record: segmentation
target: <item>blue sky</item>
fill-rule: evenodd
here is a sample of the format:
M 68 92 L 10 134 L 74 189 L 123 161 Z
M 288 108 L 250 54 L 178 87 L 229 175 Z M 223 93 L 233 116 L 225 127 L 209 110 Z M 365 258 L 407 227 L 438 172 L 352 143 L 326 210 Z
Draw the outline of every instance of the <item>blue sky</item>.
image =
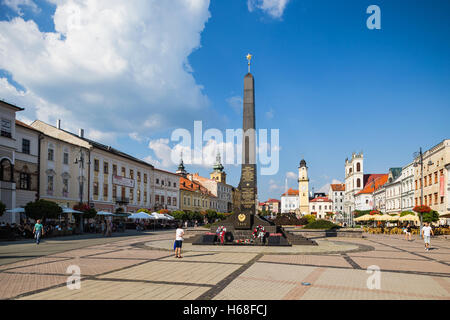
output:
M 250 6 L 247 0 L 211 1 L 204 0 L 192 1 L 175 0 L 160 2 L 131 1 L 125 7 L 118 1 L 80 0 L 80 7 L 71 6 L 64 1 L 57 5 L 48 1 L 0 0 L 0 34 L 9 48 L 0 52 L 0 97 L 26 108 L 21 119 L 28 121 L 38 118 L 51 123 L 61 118 L 65 127 L 75 132 L 78 127 L 86 127 L 89 136 L 169 170 L 177 168 L 165 156 L 165 150 L 174 146 L 168 139 L 175 128 L 193 129 L 193 120 L 202 120 L 204 128 L 239 128 L 242 123 L 240 107 L 235 102 L 242 98 L 243 78 L 247 71 L 245 56 L 249 52 L 253 54 L 252 71 L 255 78 L 257 128 L 280 129 L 280 167 L 276 176 L 258 176 L 259 199 L 278 198 L 283 191 L 287 172 L 295 172 L 302 157 L 308 162 L 311 184 L 316 191 L 334 179 L 343 180 L 345 159 L 353 152 L 364 151 L 366 173 L 386 173 L 390 167 L 402 166 L 412 161 L 412 154 L 421 146 L 426 149 L 450 137 L 450 22 L 447 17 L 450 7 L 449 1 L 355 1 L 253 0 Z M 374 3 L 381 8 L 381 30 L 368 30 L 366 8 Z M 237 185 L 240 173 L 239 167 L 225 165 L 230 184 Z M 205 175 L 210 171 L 207 167 L 191 165 L 187 170 Z M 88 10 L 93 3 L 105 16 Z M 296 187 L 295 178 L 289 178 L 289 187 Z

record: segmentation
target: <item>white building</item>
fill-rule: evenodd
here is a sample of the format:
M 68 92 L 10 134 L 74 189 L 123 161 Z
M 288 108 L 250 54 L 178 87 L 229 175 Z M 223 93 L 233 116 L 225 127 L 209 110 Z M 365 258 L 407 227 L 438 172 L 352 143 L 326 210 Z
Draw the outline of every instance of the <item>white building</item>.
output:
M 20 121 L 16 120 L 16 141 L 15 162 L 15 166 L 16 196 L 16 207 L 24 207 L 27 203 L 32 202 L 38 199 L 38 187 L 39 171 L 38 167 L 39 147 L 39 139 L 40 133 L 30 126 Z
M 333 202 L 329 199 L 326 197 L 317 197 L 309 201 L 310 211 L 311 214 L 316 214 L 317 219 L 325 219 L 327 215 L 325 214 L 330 213 L 332 213 L 333 207 Z
M 328 198 L 333 202 L 333 213 L 337 214 L 341 214 L 344 210 L 345 187 L 345 184 L 331 184 L 329 190 L 328 194 Z
M 345 161 L 345 186 L 344 209 L 344 218 L 348 224 L 353 224 L 353 211 L 356 209 L 355 204 L 355 194 L 361 191 L 364 187 L 364 176 L 363 169 L 364 158 L 362 153 L 358 154 L 354 153 L 349 161 L 348 157 Z
M 288 213 L 292 212 L 293 214 L 298 208 L 299 210 L 299 191 L 297 190 L 293 190 L 291 187 L 287 192 L 282 194 L 281 199 L 281 213 Z
M 16 144 L 17 139 L 15 122 L 16 118 L 16 113 L 25 109 L 23 109 L 0 100 L 0 182 L 0 201 L 6 205 L 6 209 L 12 209 L 16 207 L 16 183 L 14 179 L 14 172 Z M 0 221 L 3 221 L 7 223 L 20 223 L 18 215 L 8 213 L 4 213 L 0 218 Z
M 402 190 L 401 201 L 402 211 L 411 211 L 414 207 L 414 180 L 415 168 L 413 163 L 410 163 L 402 168 L 401 179 L 402 186 Z
M 402 181 L 401 176 L 402 168 L 391 168 L 389 171 L 388 180 L 384 187 L 386 192 L 386 208 L 384 213 L 391 214 L 400 213 L 402 209 L 401 206 L 402 200 L 401 202 L 402 192 Z
M 180 207 L 179 200 L 180 202 L 180 188 L 179 183 L 180 177 L 175 173 L 170 172 L 155 168 L 154 171 L 153 185 L 154 195 L 154 199 L 156 207 L 155 209 L 167 209 L 171 211 L 178 210 Z

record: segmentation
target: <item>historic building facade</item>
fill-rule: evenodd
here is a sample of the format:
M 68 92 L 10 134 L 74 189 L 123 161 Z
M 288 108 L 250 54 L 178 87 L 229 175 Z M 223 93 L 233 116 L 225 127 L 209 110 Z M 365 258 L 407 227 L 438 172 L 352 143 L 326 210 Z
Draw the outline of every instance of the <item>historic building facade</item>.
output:
M 14 179 L 16 182 L 16 207 L 23 207 L 28 203 L 37 200 L 39 196 L 38 191 L 39 171 L 38 167 L 39 161 L 39 145 L 40 133 L 30 126 L 20 121 L 16 120 L 16 147 L 15 156 Z
M 299 201 L 299 208 L 302 215 L 305 215 L 310 213 L 309 199 L 309 187 L 308 168 L 304 159 L 303 158 L 300 162 L 299 169 L 299 177 L 298 181 L 299 185 L 299 195 L 298 193 Z
M 440 215 L 449 214 L 450 201 L 449 197 L 450 187 L 449 170 L 448 170 L 450 163 L 450 139 L 446 139 L 423 153 L 423 181 L 421 178 L 421 167 L 419 163 L 420 159 L 418 156 L 414 162 L 418 165 L 415 169 L 414 176 L 415 198 L 414 205 L 418 205 L 423 204 L 431 207 L 431 209 L 437 211 Z M 423 196 L 422 198 L 421 191 L 423 185 Z
M 336 214 L 340 214 L 343 212 L 344 208 L 345 188 L 345 184 L 331 184 L 328 193 L 328 198 L 333 202 L 333 206 L 332 211 Z
M 311 215 L 312 214 L 316 215 L 317 219 L 324 219 L 327 217 L 327 213 L 332 213 L 333 205 L 333 201 L 326 197 L 317 197 L 313 199 L 309 203 Z
M 414 163 L 410 163 L 402 168 L 401 179 L 401 184 L 402 184 L 401 188 L 402 192 L 401 197 L 401 201 L 402 211 L 411 211 L 414 207 L 414 174 L 415 170 Z
M 384 186 L 386 193 L 386 209 L 384 213 L 391 214 L 396 214 L 402 212 L 402 181 L 401 176 L 402 168 L 389 168 L 388 181 Z
M 14 209 L 16 206 L 16 182 L 14 178 L 15 155 L 17 137 L 15 121 L 16 121 L 16 112 L 20 112 L 24 109 L 0 100 L 0 182 L 0 201 L 6 205 L 6 209 Z M 19 223 L 18 215 L 9 213 L 5 213 L 0 217 L 0 221 L 3 221 L 7 223 Z
M 81 200 L 86 203 L 89 201 L 88 186 L 89 171 L 87 162 L 89 158 L 90 146 L 88 143 L 67 132 L 38 120 L 36 120 L 30 126 L 41 133 L 40 144 L 39 175 L 39 198 L 55 202 L 61 206 L 71 208 Z M 83 159 L 84 166 L 81 166 L 81 159 Z
M 299 191 L 291 188 L 286 192 L 281 195 L 281 213 L 288 213 L 292 212 L 292 213 L 299 209 Z
M 200 212 L 202 211 L 211 210 L 218 211 L 218 204 L 217 197 L 214 195 L 206 188 L 199 183 L 195 181 L 189 179 L 183 176 L 179 176 L 180 202 L 180 209 L 184 211 Z
M 180 195 L 179 176 L 175 173 L 170 172 L 155 168 L 154 173 L 153 184 L 155 209 L 167 209 L 171 211 L 180 209 Z

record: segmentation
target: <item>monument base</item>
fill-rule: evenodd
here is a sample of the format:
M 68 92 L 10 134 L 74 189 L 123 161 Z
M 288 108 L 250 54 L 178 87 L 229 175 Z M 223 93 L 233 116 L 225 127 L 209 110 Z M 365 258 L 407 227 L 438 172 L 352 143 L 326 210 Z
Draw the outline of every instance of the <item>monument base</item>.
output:
M 235 214 L 234 214 L 221 223 L 211 227 L 210 232 L 196 236 L 188 240 L 188 242 L 192 242 L 193 245 L 234 245 L 239 246 L 243 245 L 266 246 L 281 246 L 304 245 L 317 245 L 316 242 L 305 237 L 285 230 L 281 227 L 274 224 L 274 223 L 256 215 L 251 215 L 251 228 L 246 229 L 236 228 L 234 221 L 236 220 Z M 253 235 L 254 231 L 261 225 L 264 229 L 264 237 L 259 237 L 255 238 Z M 216 232 L 218 227 L 223 227 L 227 230 L 223 238 L 223 243 L 221 238 Z

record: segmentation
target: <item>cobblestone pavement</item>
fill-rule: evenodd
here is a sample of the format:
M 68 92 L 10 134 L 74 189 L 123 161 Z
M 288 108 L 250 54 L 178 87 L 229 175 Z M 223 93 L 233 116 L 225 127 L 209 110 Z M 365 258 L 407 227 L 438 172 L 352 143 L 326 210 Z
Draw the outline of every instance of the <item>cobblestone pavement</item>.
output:
M 183 259 L 175 259 L 172 249 L 174 231 L 162 231 L 144 234 L 110 238 L 95 238 L 46 241 L 37 247 L 34 243 L 1 243 L 0 248 L 0 299 L 116 300 L 121 299 L 189 300 L 200 299 L 237 300 L 241 299 L 270 300 L 371 299 L 425 299 L 450 300 L 450 240 L 432 238 L 432 250 L 426 252 L 420 238 L 410 242 L 400 237 L 379 235 L 367 235 L 367 239 L 333 238 L 318 240 L 319 246 L 269 247 L 220 247 L 184 245 Z M 67 267 L 77 265 L 81 272 L 81 289 L 71 291 L 67 286 L 68 276 Z M 367 267 L 380 269 L 379 273 L 368 272 Z M 368 284 L 376 287 L 369 290 Z

